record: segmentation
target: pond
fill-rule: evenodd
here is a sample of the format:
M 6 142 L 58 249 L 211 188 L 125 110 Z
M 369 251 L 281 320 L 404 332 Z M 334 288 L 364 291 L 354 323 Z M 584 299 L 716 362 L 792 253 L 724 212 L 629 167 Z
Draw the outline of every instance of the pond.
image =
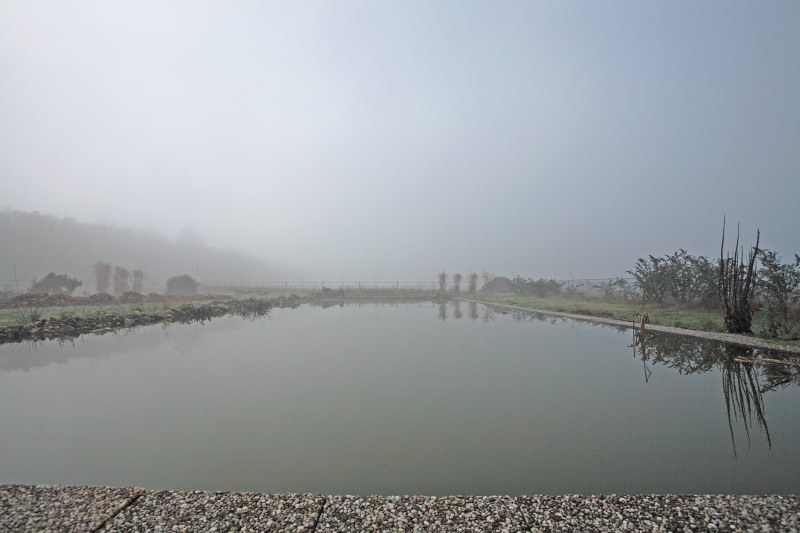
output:
M 0 345 L 0 483 L 136 486 L 152 489 L 254 491 L 272 493 L 476 495 L 683 493 L 777 494 L 800 493 L 800 366 L 741 363 L 733 358 L 765 356 L 752 350 L 678 336 L 647 334 L 644 351 L 632 341 L 632 331 L 532 313 L 506 313 L 477 304 L 393 303 L 274 309 L 270 317 L 253 321 L 229 316 L 205 323 L 148 326 L 104 336 L 84 336 L 72 341 Z

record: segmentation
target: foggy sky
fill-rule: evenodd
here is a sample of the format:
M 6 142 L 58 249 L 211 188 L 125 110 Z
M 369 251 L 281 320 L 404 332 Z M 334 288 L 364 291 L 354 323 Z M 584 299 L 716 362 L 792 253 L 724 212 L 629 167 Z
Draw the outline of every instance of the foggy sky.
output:
M 199 234 L 207 245 L 239 249 L 295 268 L 280 273 L 286 279 L 431 280 L 439 270 L 562 278 L 623 276 L 639 256 L 668 254 L 681 247 L 700 255 L 718 255 L 722 218 L 741 223 L 743 243 L 750 245 L 760 227 L 763 245 L 787 256 L 800 250 L 800 7 L 795 0 L 762 2 L 554 2 L 398 1 L 282 2 L 0 1 L 0 208 L 49 213 L 82 221 L 151 228 L 170 236 Z

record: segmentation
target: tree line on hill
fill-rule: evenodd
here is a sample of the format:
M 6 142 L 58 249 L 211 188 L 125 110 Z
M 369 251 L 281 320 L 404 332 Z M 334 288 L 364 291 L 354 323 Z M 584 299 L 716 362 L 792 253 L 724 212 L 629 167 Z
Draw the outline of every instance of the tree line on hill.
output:
M 4 289 L 19 292 L 34 279 L 40 280 L 51 272 L 58 273 L 65 272 L 83 282 L 83 290 L 87 289 L 88 282 L 94 279 L 93 262 L 100 259 L 113 265 L 133 265 L 147 273 L 146 280 L 156 280 L 162 287 L 165 280 L 176 273 L 189 272 L 204 279 L 215 280 L 264 279 L 274 275 L 275 269 L 264 260 L 238 251 L 215 248 L 187 238 L 170 239 L 151 230 L 114 227 L 108 224 L 79 222 L 71 218 L 62 218 L 41 213 L 6 210 L 0 212 L 0 292 Z M 135 284 L 135 270 L 130 270 L 128 281 L 132 288 Z M 113 287 L 115 273 L 112 267 L 111 282 Z

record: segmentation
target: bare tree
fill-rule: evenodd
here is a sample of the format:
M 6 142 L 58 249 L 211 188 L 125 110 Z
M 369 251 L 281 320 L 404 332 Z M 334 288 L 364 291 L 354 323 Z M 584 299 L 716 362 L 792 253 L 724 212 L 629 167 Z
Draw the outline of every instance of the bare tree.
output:
M 444 295 L 446 293 L 447 275 L 445 271 L 443 271 L 438 274 L 438 280 L 439 290 L 440 294 Z
M 743 251 L 739 251 L 739 230 L 737 224 L 737 238 L 733 256 L 724 252 L 725 230 L 725 219 L 724 221 L 719 267 L 719 282 L 720 300 L 723 305 L 723 312 L 726 331 L 733 333 L 742 333 L 751 334 L 752 314 L 750 306 L 750 299 L 754 293 L 755 267 L 756 258 L 759 252 L 760 229 L 757 233 L 756 247 L 749 250 L 747 263 L 745 264 Z
M 482 273 L 481 277 L 484 283 L 485 284 L 489 283 L 495 276 L 488 271 L 488 270 L 484 268 L 482 272 Z
M 477 288 L 478 274 L 474 272 L 470 272 L 470 273 L 467 277 L 468 287 L 468 291 L 470 294 L 474 294 L 477 292 Z
M 460 283 L 462 279 L 462 275 L 459 273 L 454 273 L 452 277 L 453 292 L 457 294 L 461 293 L 460 292 Z
M 112 266 L 110 263 L 98 261 L 91 266 L 93 270 L 96 282 L 96 289 L 98 293 L 105 293 L 109 292 L 111 281 Z
M 132 278 L 132 290 L 140 293 L 144 291 L 144 272 L 140 269 L 135 269 L 131 272 Z
M 126 269 L 115 265 L 113 275 L 113 285 L 114 293 L 120 295 L 127 291 L 129 287 L 128 283 L 130 272 Z

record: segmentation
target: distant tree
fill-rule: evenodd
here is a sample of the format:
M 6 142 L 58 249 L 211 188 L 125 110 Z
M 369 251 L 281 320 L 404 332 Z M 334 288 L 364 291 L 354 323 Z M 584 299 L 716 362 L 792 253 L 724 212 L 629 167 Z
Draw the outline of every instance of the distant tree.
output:
M 33 279 L 31 290 L 35 292 L 62 293 L 71 294 L 77 287 L 82 285 L 82 282 L 75 278 L 71 278 L 64 274 L 57 275 L 52 271 L 40 280 Z
M 484 268 L 481 275 L 484 284 L 490 283 L 489 282 L 493 279 L 494 279 L 495 275 L 491 274 L 488 270 Z
M 444 294 L 446 293 L 447 275 L 445 271 L 443 271 L 438 274 L 438 280 L 439 290 L 440 294 Z
M 110 291 L 112 267 L 110 263 L 98 261 L 92 265 L 96 282 L 96 289 L 98 293 L 106 293 Z
M 132 290 L 140 293 L 144 291 L 144 272 L 140 269 L 135 269 L 131 272 L 132 278 Z
M 130 272 L 126 269 L 115 265 L 113 275 L 113 283 L 114 293 L 120 295 L 129 290 L 129 280 Z
M 460 293 L 460 284 L 462 279 L 462 275 L 459 273 L 454 273 L 452 277 L 453 283 L 452 281 L 453 287 L 453 292 L 457 294 Z
M 471 295 L 477 292 L 477 288 L 478 274 L 474 272 L 469 272 L 471 273 L 467 277 L 468 287 L 468 291 Z
M 198 285 L 194 278 L 187 274 L 174 276 L 167 281 L 167 288 L 166 290 L 167 294 L 196 294 Z

